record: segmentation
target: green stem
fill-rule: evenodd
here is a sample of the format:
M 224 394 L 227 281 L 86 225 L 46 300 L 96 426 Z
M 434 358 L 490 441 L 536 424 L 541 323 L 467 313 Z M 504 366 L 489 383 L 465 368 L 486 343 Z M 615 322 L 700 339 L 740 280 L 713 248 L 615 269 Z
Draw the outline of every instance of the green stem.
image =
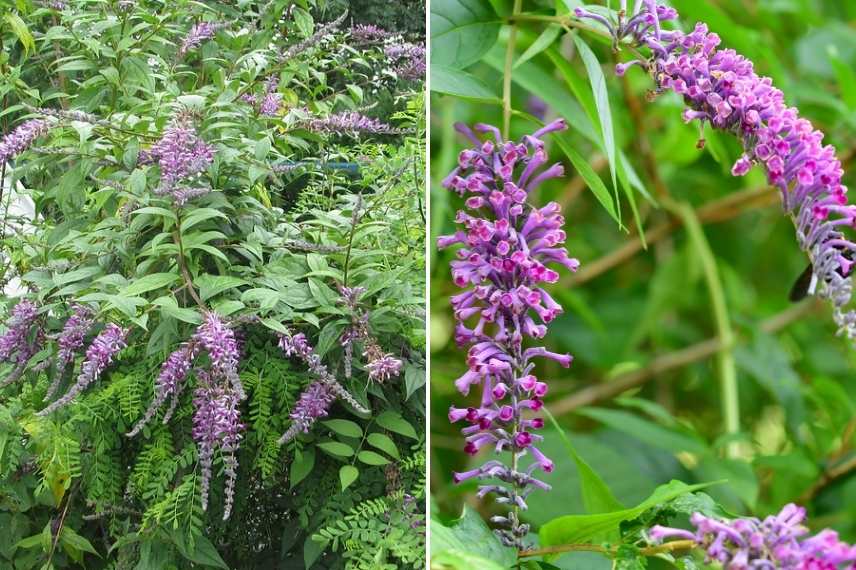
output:
M 522 7 L 522 0 L 515 0 L 512 13 L 511 28 L 506 51 L 503 81 L 503 134 L 505 139 L 509 139 L 510 129 L 510 124 L 512 111 L 511 104 L 512 69 L 514 58 L 517 34 L 517 25 L 513 18 L 520 14 Z
M 695 212 L 689 204 L 664 200 L 665 207 L 681 218 L 702 265 L 713 311 L 714 318 L 721 346 L 717 356 L 720 379 L 721 405 L 726 434 L 732 436 L 740 432 L 740 413 L 736 366 L 733 354 L 733 349 L 736 338 L 731 324 L 724 292 L 715 257 L 705 236 Z M 733 458 L 739 454 L 739 444 L 734 440 L 727 446 L 727 456 Z
M 618 551 L 618 547 L 607 547 L 596 544 L 567 544 L 529 550 L 519 551 L 518 558 L 522 558 L 564 553 L 571 552 L 595 552 L 608 555 L 615 555 Z M 690 550 L 696 547 L 696 542 L 692 540 L 678 540 L 667 542 L 661 545 L 642 548 L 638 551 L 645 556 L 652 556 L 684 550 Z

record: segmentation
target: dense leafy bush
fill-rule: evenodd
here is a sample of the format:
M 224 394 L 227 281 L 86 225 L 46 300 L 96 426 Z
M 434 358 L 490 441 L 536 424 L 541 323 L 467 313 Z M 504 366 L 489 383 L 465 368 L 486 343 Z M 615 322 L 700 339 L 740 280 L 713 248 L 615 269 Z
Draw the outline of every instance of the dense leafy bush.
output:
M 854 29 L 835 20 L 854 18 L 852 3 L 643 1 L 627 2 L 436 0 L 431 3 L 432 65 L 432 237 L 449 250 L 432 259 L 432 566 L 438 569 L 497 568 L 851 568 L 856 560 L 856 497 L 853 259 L 856 209 L 845 187 L 852 179 Z M 791 296 L 789 289 L 810 260 L 813 264 Z M 564 247 L 581 263 L 578 272 L 564 257 Z
M 276 0 L 268 3 L 53 2 L 2 4 L 0 71 L 3 215 L 0 281 L 3 285 L 0 413 L 0 560 L 2 568 L 264 568 L 418 568 L 424 564 L 424 187 L 424 49 L 390 30 L 381 37 L 358 37 L 347 25 L 348 7 Z

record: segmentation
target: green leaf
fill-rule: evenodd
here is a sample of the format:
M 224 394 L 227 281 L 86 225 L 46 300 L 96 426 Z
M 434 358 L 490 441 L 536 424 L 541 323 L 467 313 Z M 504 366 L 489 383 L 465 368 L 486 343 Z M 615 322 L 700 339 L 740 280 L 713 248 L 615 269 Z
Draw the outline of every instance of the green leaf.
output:
M 199 223 L 217 217 L 228 220 L 229 218 L 226 214 L 219 210 L 211 208 L 199 208 L 194 210 L 185 218 L 181 220 L 181 229 L 183 233 Z
M 203 300 L 207 300 L 227 290 L 235 288 L 244 285 L 248 283 L 242 279 L 236 277 L 220 275 L 202 274 L 196 278 L 194 283 L 200 288 L 200 295 Z
M 431 57 L 431 65 L 439 64 L 461 69 L 468 67 L 479 60 L 496 42 L 501 25 L 501 21 L 487 0 L 434 0 L 430 6 L 430 25 L 432 42 Z
M 193 562 L 208 567 L 219 568 L 225 570 L 230 570 L 229 567 L 223 559 L 211 541 L 204 535 L 194 536 L 194 547 L 189 550 L 184 557 Z
M 183 308 L 179 307 L 175 298 L 168 296 L 162 296 L 151 303 L 161 307 L 164 314 L 190 324 L 199 325 L 202 321 L 202 317 L 196 310 L 189 308 Z
M 507 570 L 508 566 L 502 566 L 491 560 L 475 554 L 453 550 L 447 550 L 437 554 L 433 554 L 433 547 L 431 556 L 432 568 L 440 568 L 444 570 L 470 570 L 474 569 L 485 570 Z
M 97 275 L 102 274 L 102 269 L 97 266 L 88 266 L 69 272 L 55 275 L 53 279 L 54 284 L 59 287 L 84 280 L 90 280 Z
M 414 393 L 426 384 L 426 372 L 423 368 L 411 365 L 405 366 L 405 399 L 409 399 Z
M 562 31 L 562 27 L 557 24 L 549 24 L 539 36 L 520 57 L 514 64 L 514 70 L 522 65 L 552 45 L 554 41 L 558 38 Z
M 625 508 L 614 495 L 606 483 L 579 454 L 562 428 L 548 409 L 544 408 L 545 413 L 563 442 L 576 466 L 580 479 L 580 490 L 584 505 L 588 514 L 593 514 L 620 510 Z
M 462 70 L 450 66 L 432 63 L 430 68 L 431 78 L 431 91 L 454 96 L 469 100 L 497 104 L 501 104 L 501 99 L 480 79 Z
M 26 54 L 28 54 L 31 49 L 35 51 L 36 46 L 32 35 L 23 19 L 17 14 L 13 12 L 8 12 L 4 15 L 4 19 L 7 23 L 24 48 Z
M 432 563 L 445 553 L 450 552 L 457 556 L 472 559 L 482 559 L 490 561 L 498 568 L 511 568 L 517 563 L 517 552 L 514 548 L 503 546 L 499 539 L 487 525 L 478 513 L 469 506 L 465 506 L 461 517 L 447 527 L 432 517 L 431 522 L 431 557 Z M 477 565 L 466 569 L 491 569 L 494 567 Z
M 576 151 L 566 137 L 560 135 L 556 137 L 557 142 L 559 146 L 571 161 L 578 174 L 582 177 L 590 190 L 594 193 L 595 197 L 617 223 L 621 224 L 620 218 L 617 213 L 613 197 L 601 179 L 590 165 L 589 162 Z
M 363 432 L 360 426 L 356 423 L 352 421 L 343 419 L 332 419 L 321 422 L 332 431 L 345 437 L 360 438 L 363 436 Z
M 77 533 L 71 528 L 67 526 L 63 526 L 62 532 L 60 536 L 60 542 L 72 548 L 82 552 L 87 552 L 100 557 L 100 555 L 97 551 L 87 539 Z
M 131 284 L 120 291 L 120 295 L 128 297 L 134 297 L 147 292 L 165 287 L 176 281 L 181 277 L 174 273 L 154 273 L 135 280 Z
M 675 453 L 684 451 L 703 454 L 709 451 L 708 446 L 700 438 L 687 435 L 672 429 L 666 428 L 625 411 L 599 408 L 583 408 L 576 411 L 581 415 L 595 420 L 638 439 L 650 445 L 664 449 Z
M 609 164 L 613 187 L 617 189 L 616 158 L 616 146 L 611 111 L 605 79 L 600 63 L 586 42 L 578 35 L 574 35 L 574 41 L 587 71 L 593 92 L 606 153 Z
M 841 58 L 837 49 L 834 45 L 828 45 L 827 51 L 829 62 L 833 69 L 837 80 L 841 97 L 847 106 L 851 111 L 856 110 L 856 71 Z
M 350 445 L 335 441 L 329 441 L 317 444 L 317 447 L 333 455 L 341 457 L 349 457 L 354 455 L 354 450 Z
M 411 424 L 404 419 L 399 413 L 391 410 L 388 410 L 381 413 L 376 419 L 377 424 L 384 428 L 404 436 L 414 439 L 418 439 L 417 433 Z
M 396 459 L 400 459 L 400 455 L 396 445 L 392 439 L 386 435 L 381 433 L 370 433 L 367 438 L 367 442 L 374 447 L 385 452 Z
M 295 487 L 310 474 L 315 464 L 315 449 L 310 447 L 298 452 L 290 467 L 290 473 L 291 489 Z
M 386 465 L 390 463 L 390 460 L 377 453 L 368 450 L 364 450 L 358 454 L 358 458 L 360 461 L 369 465 L 376 466 Z
M 633 520 L 649 509 L 665 503 L 682 495 L 710 486 L 710 483 L 688 485 L 680 481 L 674 480 L 669 483 L 658 487 L 650 497 L 635 507 L 611 512 L 587 515 L 568 515 L 556 518 L 543 525 L 539 532 L 540 544 L 543 547 L 565 544 L 596 542 L 618 539 L 619 525 L 625 521 Z
M 345 465 L 340 468 L 339 474 L 341 485 L 341 490 L 344 491 L 354 482 L 359 478 L 359 469 L 351 465 Z

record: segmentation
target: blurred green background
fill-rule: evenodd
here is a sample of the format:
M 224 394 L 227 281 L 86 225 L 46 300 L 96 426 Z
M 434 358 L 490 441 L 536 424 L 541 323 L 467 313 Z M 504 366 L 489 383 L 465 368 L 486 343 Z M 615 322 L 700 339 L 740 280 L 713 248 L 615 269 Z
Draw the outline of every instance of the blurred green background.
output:
M 728 479 L 709 493 L 733 513 L 766 515 L 792 500 L 808 506 L 813 527 L 833 526 L 852 542 L 856 539 L 856 467 L 853 436 L 856 405 L 856 352 L 836 335 L 828 306 L 814 298 L 795 305 L 788 301 L 789 290 L 808 262 L 795 241 L 793 227 L 759 169 L 734 179 L 729 170 L 741 151 L 737 141 L 682 123 L 682 103 L 675 95 L 648 97 L 654 83 L 637 67 L 623 78 L 614 77 L 613 63 L 630 58 L 585 35 L 604 67 L 617 140 L 645 187 L 633 193 L 648 246 L 643 248 L 627 194 L 619 190 L 623 230 L 606 212 L 554 142 L 548 146 L 552 160 L 565 162 L 566 178 L 542 186 L 537 201 L 558 200 L 565 213 L 569 252 L 583 263 L 580 271 L 548 289 L 567 311 L 551 325 L 546 344 L 550 350 L 573 353 L 576 360 L 568 371 L 550 362 L 537 369 L 552 387 L 546 402 L 586 458 L 625 504 L 635 504 L 657 485 L 674 478 L 692 482 Z M 797 0 L 670 1 L 679 11 L 684 30 L 703 20 L 723 38 L 722 47 L 732 47 L 753 60 L 759 73 L 768 76 L 837 149 L 851 187 L 856 186 L 852 170 L 856 141 L 856 2 Z M 436 516 L 454 517 L 466 501 L 488 516 L 490 505 L 474 498 L 475 485 L 453 486 L 450 474 L 469 465 L 457 427 L 447 423 L 447 408 L 467 400 L 454 391 L 453 380 L 466 370 L 465 353 L 452 342 L 454 322 L 447 298 L 457 291 L 448 277 L 452 251 L 433 252 L 431 268 L 431 483 Z M 440 187 L 466 142 L 452 130 L 454 121 L 503 123 L 500 105 L 433 93 L 431 123 L 431 237 L 454 231 L 453 217 L 462 199 Z M 581 132 L 593 128 L 553 61 L 543 52 L 514 69 L 512 103 L 515 110 L 570 118 L 569 139 L 612 191 L 609 172 L 602 153 Z M 737 437 L 725 438 L 717 361 L 717 330 L 698 244 L 689 239 L 683 221 L 661 206 L 664 198 L 691 204 L 714 256 L 737 344 L 733 350 L 738 376 L 741 431 Z M 558 515 L 583 512 L 574 466 L 558 439 L 547 434 L 546 447 L 558 466 L 546 479 L 555 490 L 531 495 L 529 517 L 535 526 Z M 501 98 L 506 29 L 501 31 L 497 45 L 468 71 Z M 588 90 L 588 79 L 569 35 L 563 34 L 555 45 Z M 544 24 L 526 23 L 518 38 L 518 60 L 544 29 Z M 514 140 L 538 127 L 519 113 L 511 120 Z M 523 10 L 553 13 L 556 4 L 526 1 Z M 491 1 L 498 14 L 508 14 L 511 2 Z M 735 459 L 724 459 L 729 443 L 738 451 Z M 703 135 L 706 148 L 696 148 Z

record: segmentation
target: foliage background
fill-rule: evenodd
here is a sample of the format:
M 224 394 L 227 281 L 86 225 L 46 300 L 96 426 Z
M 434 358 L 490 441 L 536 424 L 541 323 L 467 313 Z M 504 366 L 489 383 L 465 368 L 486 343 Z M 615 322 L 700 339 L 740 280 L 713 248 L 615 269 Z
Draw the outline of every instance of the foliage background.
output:
M 135 326 L 130 345 L 103 378 L 68 407 L 45 419 L 36 417 L 51 377 L 33 372 L 0 392 L 0 567 L 5 568 L 250 568 L 395 568 L 424 566 L 424 238 L 424 98 L 421 81 L 402 81 L 380 47 L 351 45 L 348 22 L 305 45 L 307 39 L 348 7 L 354 15 L 368 4 L 276 0 L 267 3 L 131 2 L 0 2 L 0 131 L 7 133 L 29 115 L 24 105 L 81 110 L 108 120 L 111 127 L 74 121 L 55 128 L 3 175 L 34 201 L 38 217 L 33 234 L 12 231 L 8 188 L 0 212 L 0 284 L 17 278 L 50 312 L 49 326 L 56 332 L 73 299 L 99 304 L 101 318 Z M 223 315 L 265 319 L 244 329 L 245 352 L 239 370 L 249 396 L 240 409 L 245 428 L 240 454 L 236 507 L 229 522 L 222 522 L 222 464 L 216 460 L 209 511 L 200 510 L 195 443 L 191 440 L 192 390 L 186 391 L 169 426 L 155 420 L 134 440 L 123 436 L 146 411 L 161 362 L 201 322 L 200 309 L 174 282 L 180 279 L 172 233 L 177 218 L 171 201 L 155 196 L 157 169 L 137 164 L 138 152 L 154 143 L 178 109 L 191 109 L 201 137 L 215 146 L 216 160 L 198 181 L 217 190 L 191 202 L 181 212 L 185 262 L 203 301 Z M 384 348 L 406 362 L 401 376 L 382 385 L 369 383 L 360 363 L 346 386 L 373 413 L 362 417 L 340 402 L 308 435 L 279 447 L 292 405 L 312 378 L 303 365 L 283 357 L 275 339 L 283 324 L 306 333 L 334 374 L 341 375 L 342 351 L 336 340 L 349 320 L 337 298 L 337 284 L 366 286 L 371 330 Z M 357 110 L 402 129 L 401 135 L 308 131 L 305 118 Z M 279 79 L 280 108 L 275 117 L 262 117 L 238 95 L 259 92 L 270 73 Z M 175 53 L 183 38 L 198 21 L 223 22 L 225 28 L 182 58 Z M 411 12 L 407 39 L 418 42 L 422 14 Z M 16 299 L 2 298 L 0 316 L 3 321 Z
M 813 528 L 831 526 L 852 542 L 856 537 L 856 483 L 853 434 L 856 411 L 856 354 L 835 333 L 827 308 L 811 299 L 795 305 L 788 302 L 789 288 L 808 263 L 796 244 L 791 223 L 781 212 L 779 199 L 756 169 L 745 178 L 731 178 L 730 168 L 740 151 L 736 142 L 706 131 L 706 150 L 698 150 L 699 128 L 681 121 L 682 104 L 675 96 L 646 97 L 653 84 L 638 68 L 617 79 L 612 68 L 617 59 L 604 40 L 582 33 L 600 61 L 606 80 L 616 143 L 640 177 L 644 190 L 619 188 L 621 218 L 628 231 L 621 230 L 551 136 L 548 141 L 551 159 L 566 164 L 566 178 L 541 187 L 537 201 L 557 200 L 564 208 L 569 253 L 582 261 L 582 270 L 548 289 L 567 311 L 549 327 L 547 349 L 574 354 L 576 360 L 568 371 L 552 363 L 540 369 L 552 388 L 546 402 L 581 453 L 625 505 L 636 505 L 657 486 L 675 478 L 689 483 L 728 480 L 705 491 L 733 514 L 766 516 L 792 500 L 807 505 Z M 749 57 L 826 136 L 850 171 L 856 149 L 856 4 L 825 1 L 675 0 L 684 30 L 703 20 L 731 47 Z M 509 27 L 500 25 L 513 6 L 511 1 L 472 2 L 439 0 L 432 3 L 432 35 L 457 5 L 468 5 L 482 23 L 469 28 L 473 61 L 465 61 L 467 51 L 432 53 L 431 237 L 451 232 L 460 199 L 438 185 L 467 143 L 451 129 L 454 122 L 502 124 L 502 73 Z M 521 23 L 514 60 L 528 59 L 513 68 L 512 105 L 516 111 L 533 112 L 533 95 L 548 103 L 547 119 L 565 115 L 571 128 L 562 138 L 586 158 L 611 194 L 610 174 L 598 134 L 600 128 L 575 93 L 592 98 L 585 68 L 569 36 L 540 36 L 547 24 Z M 468 466 L 460 433 L 445 417 L 451 403 L 462 404 L 451 382 L 466 370 L 465 354 L 452 343 L 453 321 L 447 298 L 457 290 L 450 281 L 448 265 L 452 252 L 434 252 L 431 261 L 431 486 L 436 518 L 444 520 L 460 515 L 461 503 L 470 503 L 488 517 L 488 503 L 474 498 L 474 485 L 452 486 L 451 472 Z M 724 437 L 715 339 L 717 334 L 701 255 L 679 219 L 660 205 L 667 198 L 691 204 L 715 258 L 730 318 L 739 340 L 733 352 L 738 372 L 741 430 L 737 438 Z M 558 466 L 547 478 L 554 491 L 533 493 L 527 518 L 536 526 L 563 514 L 584 513 L 577 472 L 556 434 L 547 429 L 545 447 Z M 525 1 L 523 13 L 565 14 L 580 2 Z M 610 568 L 610 562 L 595 555 L 564 556 L 557 564 L 567 568 Z M 536 124 L 517 112 L 511 122 L 512 140 L 534 129 Z M 648 248 L 641 245 L 630 199 L 637 205 Z M 739 457 L 726 460 L 723 450 L 736 439 Z M 481 56 L 477 46 L 490 44 L 493 35 L 497 43 Z M 565 76 L 557 69 L 557 59 L 569 61 Z M 582 91 L 569 88 L 568 76 Z

